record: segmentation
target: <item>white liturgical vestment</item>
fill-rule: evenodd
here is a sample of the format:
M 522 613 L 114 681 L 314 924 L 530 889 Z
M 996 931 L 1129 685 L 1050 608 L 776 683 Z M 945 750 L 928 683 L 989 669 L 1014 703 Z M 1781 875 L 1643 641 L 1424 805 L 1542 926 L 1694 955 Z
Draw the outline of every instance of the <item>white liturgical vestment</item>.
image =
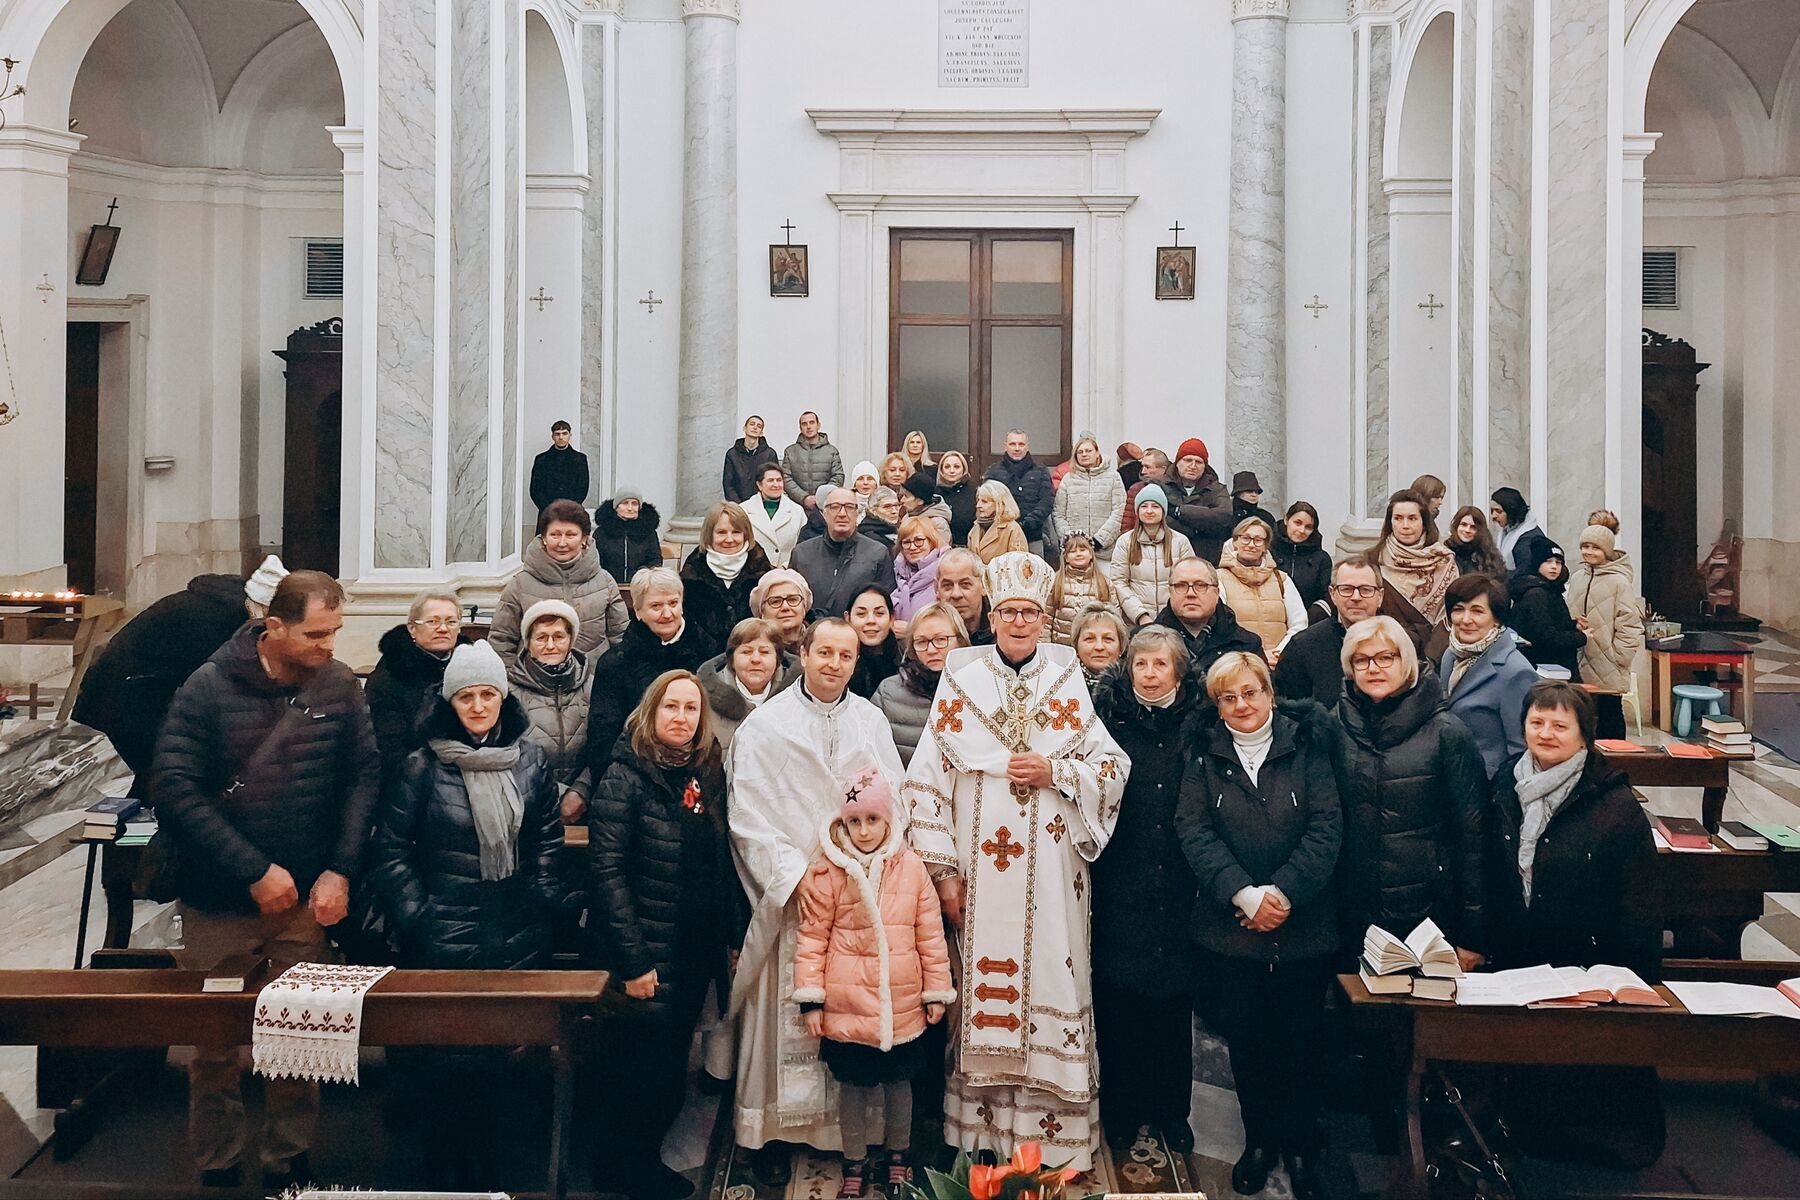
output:
M 798 927 L 797 888 L 819 852 L 819 834 L 824 821 L 843 805 L 849 781 L 872 766 L 896 789 L 904 774 L 886 716 L 868 701 L 847 692 L 837 704 L 822 704 L 796 683 L 756 709 L 737 730 L 727 756 L 731 787 L 728 816 L 734 859 L 753 910 L 733 985 L 730 1013 L 741 1016 L 735 1120 L 738 1145 L 753 1150 L 772 1140 L 803 1143 L 821 1150 L 841 1150 L 837 1086 L 818 1055 L 818 1038 L 808 1035 L 793 990 Z
M 1007 1158 L 1018 1141 L 1041 1141 L 1046 1164 L 1089 1169 L 1098 1144 L 1097 1081 L 1090 980 L 1089 864 L 1102 852 L 1116 821 L 1130 762 L 1098 719 L 1073 650 L 1042 643 L 1021 670 L 1014 672 L 995 647 L 964 648 L 951 653 L 902 793 L 910 815 L 912 844 L 936 874 L 947 868 L 963 876 L 965 913 L 959 948 L 961 1003 L 951 1034 L 955 1060 L 946 1093 L 945 1139 L 966 1150 L 992 1149 Z M 1040 753 L 1051 761 L 1053 786 L 1042 789 L 1008 782 L 1008 763 L 1015 753 Z

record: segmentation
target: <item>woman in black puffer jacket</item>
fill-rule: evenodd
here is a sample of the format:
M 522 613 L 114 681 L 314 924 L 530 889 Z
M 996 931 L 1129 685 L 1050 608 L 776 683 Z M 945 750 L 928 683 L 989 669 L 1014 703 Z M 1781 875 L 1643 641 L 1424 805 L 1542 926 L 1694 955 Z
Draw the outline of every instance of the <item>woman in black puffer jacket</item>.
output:
M 426 724 L 441 703 L 439 690 L 452 650 L 470 640 L 460 634 L 461 612 L 457 599 L 449 594 L 427 592 L 411 603 L 407 621 L 384 632 L 377 645 L 382 655 L 366 682 L 365 691 L 381 761 L 383 782 L 397 773 L 410 755 L 424 745 Z
M 701 543 L 687 558 L 678 573 L 684 585 L 684 610 L 686 618 L 697 626 L 714 654 L 722 652 L 730 634 L 739 622 L 752 616 L 750 596 L 771 565 L 762 547 L 754 540 L 754 530 L 744 509 L 736 503 L 720 502 L 712 505 L 701 526 Z
M 659 525 L 660 517 L 654 506 L 645 501 L 635 489 L 621 488 L 612 499 L 602 502 L 594 512 L 593 543 L 602 566 L 613 578 L 621 589 L 627 589 L 637 570 L 663 564 Z
M 605 1190 L 644 1200 L 686 1193 L 660 1158 L 660 1146 L 683 1105 L 689 1048 L 707 991 L 728 976 L 730 950 L 740 945 L 748 913 L 730 853 L 726 819 L 726 782 L 701 681 L 689 671 L 669 671 L 655 679 L 630 717 L 592 799 L 589 820 L 595 955 L 622 994 L 605 1067 L 603 1127 L 609 1138 L 595 1171 Z
M 632 583 L 633 617 L 618 648 L 606 658 L 604 668 L 598 671 L 591 702 L 586 746 L 591 780 L 603 777 L 627 719 L 653 681 L 666 670 L 694 671 L 724 648 L 722 641 L 716 645 L 685 616 L 684 584 L 673 570 L 653 567 Z
M 1302 601 L 1310 609 L 1315 605 L 1325 605 L 1332 567 L 1330 555 L 1323 550 L 1317 511 L 1309 502 L 1298 501 L 1290 505 L 1283 519 L 1274 531 L 1269 549 L 1277 567 L 1293 581 Z M 1328 618 L 1335 614 L 1326 612 Z
M 1152 626 L 1131 639 L 1123 659 L 1103 676 L 1094 691 L 1095 711 L 1132 762 L 1113 835 L 1092 867 L 1092 977 L 1095 1036 L 1101 1050 L 1100 1120 L 1110 1137 L 1131 1141 L 1142 1124 L 1159 1127 L 1173 1149 L 1188 1150 L 1194 1145 L 1188 1117 L 1191 1088 L 1193 993 L 1199 979 L 1187 923 L 1196 899 L 1195 881 L 1177 839 L 1175 814 L 1187 752 L 1187 724 L 1200 702 L 1185 643 L 1174 631 Z
M 1346 956 L 1358 953 L 1371 922 L 1404 939 L 1424 918 L 1432 918 L 1471 969 L 1486 947 L 1483 923 L 1483 843 L 1488 800 L 1487 770 L 1471 732 L 1449 712 L 1436 675 L 1421 675 L 1412 641 L 1394 619 L 1377 615 L 1346 630 L 1342 653 L 1347 683 L 1336 714 L 1341 728 L 1333 759 L 1344 813 L 1344 839 L 1339 873 L 1341 952 Z
M 457 648 L 445 671 L 440 706 L 426 726 L 426 746 L 414 752 L 383 791 L 367 873 L 386 910 L 404 968 L 525 969 L 544 966 L 562 891 L 557 870 L 563 842 L 558 787 L 541 748 L 526 739 L 528 720 L 508 689 L 505 670 L 493 648 L 483 642 Z M 494 1149 L 486 1111 L 473 1100 L 504 1061 L 504 1052 L 418 1050 L 396 1062 L 434 1113 L 425 1125 L 426 1157 L 433 1188 L 484 1191 L 496 1186 Z

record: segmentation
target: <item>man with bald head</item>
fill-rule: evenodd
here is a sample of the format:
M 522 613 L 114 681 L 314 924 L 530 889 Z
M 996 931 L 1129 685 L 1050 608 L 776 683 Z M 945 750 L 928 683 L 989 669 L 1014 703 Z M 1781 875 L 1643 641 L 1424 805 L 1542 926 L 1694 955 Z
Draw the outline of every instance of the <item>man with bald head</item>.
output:
M 1200 677 L 1225 653 L 1239 650 L 1262 657 L 1261 639 L 1239 625 L 1232 610 L 1221 602 L 1215 568 L 1204 559 L 1191 557 L 1176 562 L 1171 570 L 1169 600 L 1154 623 L 1174 630 L 1181 635 L 1189 650 L 1192 673 Z
M 972 646 L 994 644 L 995 638 L 990 621 L 985 586 L 985 566 L 975 552 L 959 547 L 946 551 L 939 560 L 935 586 L 935 598 L 955 610 L 969 632 Z
M 896 586 L 892 555 L 880 542 L 857 532 L 857 498 L 848 488 L 836 487 L 827 493 L 821 506 L 826 526 L 824 535 L 801 542 L 792 552 L 789 565 L 806 579 L 813 592 L 814 611 L 823 615 L 843 616 L 857 593 L 871 584 L 891 593 Z

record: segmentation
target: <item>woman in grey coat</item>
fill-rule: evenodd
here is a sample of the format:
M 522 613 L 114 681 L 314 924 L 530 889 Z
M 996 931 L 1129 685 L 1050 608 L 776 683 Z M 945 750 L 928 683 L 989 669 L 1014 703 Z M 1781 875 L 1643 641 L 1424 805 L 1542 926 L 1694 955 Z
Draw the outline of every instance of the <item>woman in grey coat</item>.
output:
M 1084 434 L 1076 443 L 1070 467 L 1056 493 L 1053 510 L 1059 538 L 1081 531 L 1090 537 L 1097 557 L 1107 555 L 1120 533 L 1127 498 L 1123 480 L 1104 456 L 1096 439 L 1090 434 Z
M 888 718 L 902 763 L 909 763 L 926 724 L 944 665 L 950 650 L 971 644 L 965 624 L 955 610 L 940 601 L 917 610 L 902 641 L 902 657 L 899 671 L 881 682 L 871 700 Z
M 582 624 L 574 609 L 561 600 L 541 600 L 527 609 L 521 623 L 524 642 L 507 666 L 508 681 L 530 724 L 524 739 L 543 748 L 558 787 L 561 818 L 567 824 L 583 817 L 592 787 L 584 750 L 595 678 L 587 655 L 574 648 Z
M 728 750 L 736 728 L 760 705 L 789 686 L 801 674 L 797 658 L 782 651 L 782 631 L 771 621 L 753 617 L 738 622 L 731 630 L 724 653 L 706 661 L 696 671 L 712 710 L 714 732 L 722 750 Z
M 508 582 L 494 613 L 489 639 L 504 662 L 510 660 L 520 648 L 522 614 L 540 600 L 558 599 L 573 607 L 582 625 L 573 647 L 596 660 L 621 641 L 631 616 L 616 580 L 602 566 L 592 542 L 592 521 L 586 510 L 572 501 L 555 501 L 540 513 L 537 537 L 523 550 L 521 570 Z

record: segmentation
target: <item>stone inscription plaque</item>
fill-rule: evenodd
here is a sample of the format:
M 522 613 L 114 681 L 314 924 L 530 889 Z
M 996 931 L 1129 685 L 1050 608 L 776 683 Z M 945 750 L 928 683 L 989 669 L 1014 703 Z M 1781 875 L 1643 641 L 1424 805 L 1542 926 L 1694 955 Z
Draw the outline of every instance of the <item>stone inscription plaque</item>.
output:
M 1030 0 L 939 0 L 939 86 L 949 88 L 1022 88 L 1028 85 Z

